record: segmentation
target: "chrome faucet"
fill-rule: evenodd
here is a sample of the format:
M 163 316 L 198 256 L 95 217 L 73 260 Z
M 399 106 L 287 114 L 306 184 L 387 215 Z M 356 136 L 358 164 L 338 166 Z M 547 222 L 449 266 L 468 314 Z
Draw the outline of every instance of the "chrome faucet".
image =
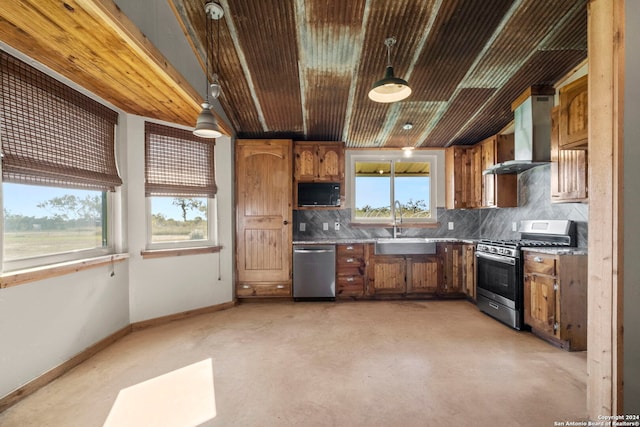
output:
M 400 217 L 400 226 L 402 223 L 402 206 L 401 204 L 397 199 L 394 203 L 394 212 L 393 233 L 393 238 L 395 238 L 402 233 L 398 230 L 398 226 L 397 215 L 399 211 Z

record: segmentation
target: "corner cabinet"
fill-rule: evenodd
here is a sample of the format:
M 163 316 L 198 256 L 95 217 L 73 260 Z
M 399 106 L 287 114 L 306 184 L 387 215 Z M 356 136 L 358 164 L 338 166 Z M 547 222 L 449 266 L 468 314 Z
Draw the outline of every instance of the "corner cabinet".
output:
M 480 207 L 482 202 L 481 183 L 481 151 L 479 146 L 453 146 L 445 149 L 445 167 L 446 171 L 445 192 L 445 204 L 447 209 L 463 209 Z
M 236 294 L 237 298 L 260 297 L 292 297 L 292 196 L 291 187 L 292 165 L 292 140 L 248 140 L 238 139 L 235 146 L 236 242 Z
M 297 184 L 300 182 L 339 182 L 341 185 L 341 200 L 344 200 L 345 193 L 344 188 L 344 174 L 345 166 L 344 143 L 340 142 L 318 142 L 296 141 L 293 148 L 294 162 L 294 168 L 293 179 L 294 183 L 293 194 L 293 200 L 297 209 L 298 204 L 297 191 Z
M 559 89 L 560 107 L 561 107 L 559 121 L 559 146 L 561 150 L 568 149 L 586 149 L 588 145 L 588 76 L 585 76 Z
M 443 263 L 442 269 L 443 273 L 442 277 L 440 293 L 444 295 L 464 295 L 475 301 L 475 247 L 473 244 L 459 243 L 438 243 L 438 251 Z
M 551 187 L 550 191 L 551 195 L 551 201 L 555 203 L 580 202 L 588 202 L 588 151 L 585 149 L 563 149 L 560 144 L 561 134 L 561 121 L 560 119 L 562 106 L 555 106 L 552 112 L 551 149 L 550 153 L 551 167 Z
M 482 175 L 482 171 L 494 165 L 505 161 L 514 159 L 514 134 L 507 134 L 505 135 L 495 135 L 480 142 L 482 160 L 480 170 L 482 192 L 481 203 L 482 207 L 518 207 L 517 190 L 517 175 L 513 174 L 494 174 Z
M 586 350 L 587 346 L 587 255 L 553 255 L 545 253 L 526 251 L 524 259 L 524 322 L 531 327 L 533 333 L 565 349 L 572 351 Z

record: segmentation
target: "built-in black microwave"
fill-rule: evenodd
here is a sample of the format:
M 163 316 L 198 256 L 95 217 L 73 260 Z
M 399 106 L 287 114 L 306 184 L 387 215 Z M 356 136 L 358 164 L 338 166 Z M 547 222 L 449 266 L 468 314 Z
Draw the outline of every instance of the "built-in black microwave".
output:
M 340 206 L 340 183 L 310 183 L 302 182 L 298 184 L 298 207 L 311 206 Z

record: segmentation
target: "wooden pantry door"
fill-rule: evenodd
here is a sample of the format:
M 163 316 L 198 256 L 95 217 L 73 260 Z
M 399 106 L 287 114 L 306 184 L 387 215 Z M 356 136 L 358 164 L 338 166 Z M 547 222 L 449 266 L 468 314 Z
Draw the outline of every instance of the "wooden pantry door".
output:
M 292 140 L 236 140 L 236 225 L 237 281 L 242 282 L 291 282 L 292 236 Z

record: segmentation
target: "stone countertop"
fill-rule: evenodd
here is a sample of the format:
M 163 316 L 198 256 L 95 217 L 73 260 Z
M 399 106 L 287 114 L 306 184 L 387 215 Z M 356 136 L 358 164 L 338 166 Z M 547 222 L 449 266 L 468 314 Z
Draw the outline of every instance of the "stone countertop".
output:
M 525 247 L 521 250 L 525 251 L 541 253 L 553 255 L 587 255 L 588 253 L 587 248 L 571 247 L 570 248 L 564 247 L 546 247 L 542 248 L 538 247 Z
M 318 244 L 361 244 L 374 243 L 378 240 L 388 240 L 392 238 L 384 237 L 386 238 L 341 238 L 329 239 L 307 240 L 293 241 L 293 245 L 300 245 L 305 244 L 309 245 Z M 478 239 L 452 238 L 425 238 L 423 239 L 438 243 L 462 243 L 473 244 L 477 243 Z M 422 237 L 412 237 L 406 239 L 422 239 Z M 401 237 L 396 240 L 403 240 Z

